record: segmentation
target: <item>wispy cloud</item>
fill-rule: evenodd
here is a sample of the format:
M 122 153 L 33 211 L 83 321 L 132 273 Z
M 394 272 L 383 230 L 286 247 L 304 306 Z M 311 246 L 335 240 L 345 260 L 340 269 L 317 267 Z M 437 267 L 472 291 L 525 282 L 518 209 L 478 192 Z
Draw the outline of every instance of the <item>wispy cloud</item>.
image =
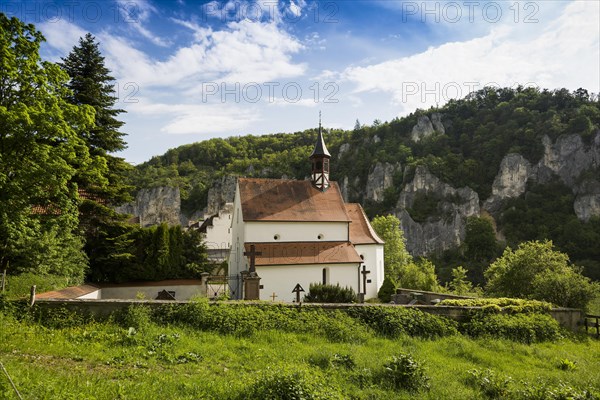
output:
M 142 36 L 158 46 L 166 47 L 170 45 L 170 42 L 154 34 L 145 26 L 149 21 L 152 15 L 158 14 L 157 9 L 151 4 L 149 0 L 116 0 L 119 13 L 120 13 L 123 20 L 128 23 L 129 26 Z
M 194 90 L 203 82 L 213 81 L 238 82 L 243 84 L 249 82 L 265 82 L 271 80 L 303 75 L 306 68 L 305 64 L 293 62 L 291 55 L 304 48 L 299 41 L 272 23 L 254 23 L 249 21 L 231 22 L 222 30 L 214 31 L 209 28 L 203 28 L 190 21 L 176 21 L 181 25 L 193 30 L 197 36 L 195 42 L 179 49 L 165 61 L 154 60 L 122 38 L 111 36 L 104 38 L 104 47 L 111 56 L 112 68 L 119 75 L 145 86 L 156 87 L 177 86 L 185 91 Z
M 596 92 L 600 90 L 599 62 L 600 56 L 600 32 L 598 20 L 592 16 L 599 15 L 600 2 L 577 1 L 567 5 L 562 14 L 539 30 L 529 29 L 524 37 L 522 29 L 505 24 L 496 26 L 490 33 L 482 37 L 462 42 L 448 43 L 411 56 L 362 67 L 349 67 L 342 72 L 341 78 L 355 84 L 355 94 L 375 91 L 391 93 L 394 103 L 402 106 L 404 112 L 445 102 L 450 98 L 463 97 L 471 90 L 480 88 L 487 83 L 507 86 L 531 84 L 546 88 L 566 87 L 573 90 L 579 87 L 585 87 Z
M 150 99 L 142 98 L 138 103 L 131 106 L 128 111 L 150 116 L 164 116 L 168 122 L 159 130 L 169 134 L 216 134 L 234 131 L 241 131 L 259 120 L 258 111 L 230 104 L 211 105 L 207 104 L 177 104 L 155 103 Z

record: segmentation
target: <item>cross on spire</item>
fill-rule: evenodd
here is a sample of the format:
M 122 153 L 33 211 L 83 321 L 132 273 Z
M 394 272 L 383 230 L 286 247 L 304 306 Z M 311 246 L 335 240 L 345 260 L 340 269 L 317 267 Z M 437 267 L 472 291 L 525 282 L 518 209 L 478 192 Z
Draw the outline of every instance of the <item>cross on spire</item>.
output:
M 313 151 L 310 157 L 312 168 L 311 180 L 314 187 L 323 192 L 329 188 L 329 163 L 331 156 L 326 146 L 323 138 L 321 118 L 323 116 L 319 110 L 319 127 L 317 140 Z

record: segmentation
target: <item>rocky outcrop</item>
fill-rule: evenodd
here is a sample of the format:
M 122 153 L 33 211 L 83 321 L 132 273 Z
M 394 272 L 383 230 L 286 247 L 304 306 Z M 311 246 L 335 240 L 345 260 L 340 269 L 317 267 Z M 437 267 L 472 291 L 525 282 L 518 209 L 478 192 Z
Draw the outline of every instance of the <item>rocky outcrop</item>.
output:
M 600 193 L 594 194 L 578 195 L 574 203 L 574 209 L 579 219 L 586 222 L 590 220 L 590 218 L 600 216 Z
M 350 144 L 348 143 L 344 143 L 340 146 L 338 156 L 338 160 L 342 158 L 343 154 L 345 154 L 349 149 L 350 151 Z
M 460 245 L 464 239 L 466 231 L 466 219 L 471 216 L 479 216 L 480 211 L 478 193 L 467 187 L 456 189 L 431 174 L 425 166 L 417 166 L 413 180 L 406 185 L 400 194 L 395 214 L 399 217 L 407 242 L 407 249 L 413 256 L 418 256 L 441 252 Z M 418 207 L 417 201 L 421 201 L 425 198 L 433 198 L 437 200 L 437 210 L 436 215 L 432 215 L 423 222 L 417 222 L 411 217 L 409 209 Z
M 586 146 L 581 136 L 573 134 L 560 136 L 554 144 L 548 136 L 544 136 L 542 141 L 544 148 L 544 155 L 537 166 L 537 178 L 539 183 L 546 183 L 552 179 L 553 174 L 557 175 L 569 187 L 573 189 L 581 173 L 589 169 L 600 168 L 600 132 L 597 132 L 590 146 Z
M 125 214 L 131 214 L 138 218 L 141 226 L 146 227 L 166 223 L 170 225 L 174 225 L 181 224 L 181 205 L 179 188 L 173 187 L 154 187 L 156 188 L 141 189 L 137 194 L 134 202 L 117 207 L 116 211 Z
M 378 162 L 369 174 L 366 187 L 365 200 L 369 200 L 377 202 L 383 201 L 385 190 L 393 185 L 394 174 L 401 169 L 400 164 L 393 165 L 389 163 L 384 163 Z
M 600 182 L 597 180 L 587 180 L 578 186 L 578 192 L 574 204 L 574 210 L 579 219 L 587 222 L 593 217 L 600 216 Z
M 499 172 L 495 178 L 492 188 L 492 196 L 486 200 L 483 207 L 488 211 L 493 214 L 500 210 L 501 205 L 504 200 L 518 197 L 525 192 L 527 183 L 532 174 L 532 167 L 528 160 L 519 154 L 511 153 L 504 157 L 501 163 Z
M 233 176 L 226 176 L 215 182 L 208 192 L 207 208 L 206 212 L 209 216 L 215 214 L 228 203 L 233 203 L 234 201 L 237 182 L 237 177 Z
M 424 138 L 428 137 L 436 133 L 444 134 L 445 130 L 444 126 L 442 122 L 442 115 L 438 113 L 434 113 L 431 115 L 431 119 L 426 115 L 419 117 L 417 123 L 413 128 L 411 132 L 411 137 L 413 141 L 417 142 Z
M 348 178 L 346 175 L 339 183 L 341 193 L 342 197 L 344 200 L 344 202 L 349 202 L 348 197 Z
M 351 182 L 347 176 L 344 176 L 338 183 L 340 186 L 340 190 L 343 198 L 345 202 L 354 202 L 358 201 L 363 197 L 364 193 L 361 187 L 360 182 L 360 178 L 356 175 Z

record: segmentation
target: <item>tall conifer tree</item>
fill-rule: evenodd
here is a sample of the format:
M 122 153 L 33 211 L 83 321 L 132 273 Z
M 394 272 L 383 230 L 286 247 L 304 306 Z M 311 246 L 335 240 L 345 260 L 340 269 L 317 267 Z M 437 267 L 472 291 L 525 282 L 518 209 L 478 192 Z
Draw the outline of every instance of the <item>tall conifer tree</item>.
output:
M 125 135 L 120 129 L 124 123 L 116 118 L 125 111 L 114 107 L 118 100 L 115 91 L 115 79 L 110 75 L 110 71 L 105 65 L 105 60 L 100 51 L 99 45 L 94 36 L 88 33 L 73 48 L 69 55 L 62 59 L 61 67 L 69 76 L 68 88 L 72 90 L 71 103 L 78 105 L 90 105 L 95 111 L 95 125 L 83 133 L 83 137 L 91 154 L 99 164 L 106 164 L 108 172 L 99 181 L 79 174 L 75 179 L 80 189 L 84 189 L 88 195 L 82 201 L 80 208 L 81 225 L 86 241 L 86 251 L 90 259 L 91 277 L 96 280 L 103 280 L 94 273 L 101 262 L 121 248 L 120 242 L 129 240 L 130 229 L 123 222 L 123 218 L 116 213 L 112 207 L 130 200 L 130 187 L 126 185 L 126 172 L 132 167 L 122 159 L 112 154 L 126 148 Z

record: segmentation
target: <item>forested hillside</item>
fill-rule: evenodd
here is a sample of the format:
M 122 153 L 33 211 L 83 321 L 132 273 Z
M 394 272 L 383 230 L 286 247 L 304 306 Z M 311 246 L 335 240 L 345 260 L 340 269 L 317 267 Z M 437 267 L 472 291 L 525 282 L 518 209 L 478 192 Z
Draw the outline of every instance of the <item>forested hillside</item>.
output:
M 353 131 L 328 130 L 325 139 L 332 155 L 332 178 L 339 182 L 348 201 L 362 202 L 370 217 L 388 212 L 403 216 L 403 229 L 408 229 L 407 221 L 425 231 L 442 232 L 454 229 L 461 245 L 445 244 L 426 255 L 436 258 L 439 266 L 488 262 L 496 256 L 503 245 L 514 245 L 525 240 L 549 238 L 560 249 L 567 252 L 575 263 L 585 266 L 588 275 L 600 278 L 600 222 L 598 215 L 600 144 L 600 101 L 583 89 L 571 93 L 565 89 L 551 91 L 531 88 L 504 89 L 486 88 L 436 109 L 418 110 L 408 116 L 387 122 L 374 121 L 371 125 L 361 125 L 358 120 Z M 217 138 L 175 148 L 136 167 L 131 174 L 131 184 L 137 188 L 160 186 L 178 186 L 181 190 L 183 212 L 190 213 L 206 206 L 208 190 L 216 179 L 228 175 L 305 179 L 309 172 L 308 158 L 318 131 L 313 129 L 302 132 L 257 136 L 241 136 L 224 139 Z M 467 217 L 482 220 L 496 230 L 496 242 L 488 254 L 470 254 L 465 243 L 474 243 L 474 238 L 465 237 Z M 504 194 L 499 170 L 512 174 L 510 161 L 515 158 L 528 169 L 521 182 L 522 192 Z M 477 207 L 473 212 L 457 214 L 463 221 L 451 226 L 448 221 L 465 201 L 458 192 L 448 195 L 455 188 L 471 188 L 470 197 Z M 440 179 L 432 184 L 441 190 L 422 191 L 415 182 L 415 171 L 425 175 L 422 180 Z M 407 239 L 410 251 L 412 233 L 408 232 Z M 426 240 L 426 233 L 414 239 Z M 471 236 L 479 234 L 472 228 Z

